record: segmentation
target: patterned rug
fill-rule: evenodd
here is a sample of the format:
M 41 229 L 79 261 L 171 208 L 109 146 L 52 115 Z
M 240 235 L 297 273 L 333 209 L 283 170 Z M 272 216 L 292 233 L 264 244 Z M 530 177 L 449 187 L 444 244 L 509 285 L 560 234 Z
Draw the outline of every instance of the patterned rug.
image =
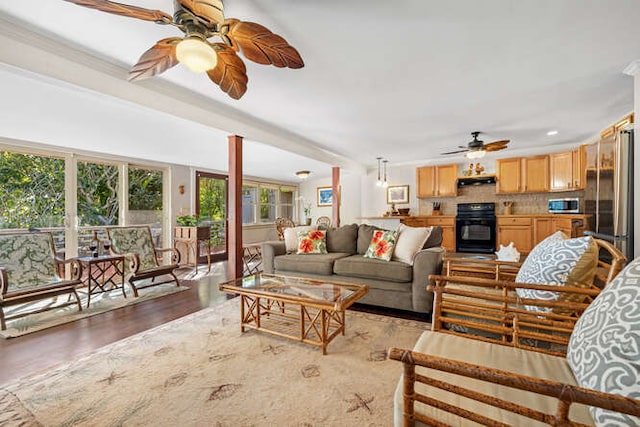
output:
M 393 393 L 402 370 L 402 364 L 387 359 L 386 351 L 391 346 L 411 348 L 429 324 L 377 315 L 348 311 L 346 336 L 337 336 L 330 344 L 324 357 L 318 347 L 251 330 L 241 334 L 239 324 L 239 299 L 235 298 L 102 348 L 88 355 L 46 371 L 0 386 L 0 424 L 28 426 L 109 426 L 130 425 L 177 426 L 388 426 L 393 424 Z
M 77 304 L 36 314 L 32 314 L 7 321 L 7 329 L 0 332 L 0 336 L 4 338 L 16 337 L 80 319 L 135 304 L 162 296 L 190 289 L 182 285 L 178 287 L 173 283 L 168 283 L 139 290 L 139 297 L 135 298 L 130 288 L 126 287 L 126 298 L 124 297 L 121 289 L 116 289 L 106 292 L 92 294 L 90 304 L 87 309 L 87 294 L 81 290 L 77 291 L 82 305 L 82 311 L 78 311 Z M 55 305 L 54 299 L 47 299 L 5 308 L 5 315 L 10 316 L 16 313 L 34 311 L 39 308 L 49 305 Z M 59 297 L 66 300 L 67 296 Z

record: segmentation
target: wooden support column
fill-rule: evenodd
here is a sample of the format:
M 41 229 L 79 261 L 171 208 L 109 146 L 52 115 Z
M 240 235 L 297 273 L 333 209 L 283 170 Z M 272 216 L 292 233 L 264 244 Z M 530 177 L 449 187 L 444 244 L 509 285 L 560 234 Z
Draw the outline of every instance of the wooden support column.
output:
M 229 164 L 228 171 L 229 175 L 228 186 L 228 204 L 227 208 L 228 212 L 227 238 L 228 256 L 228 277 L 230 280 L 243 277 L 243 264 L 242 260 L 243 254 L 242 231 L 242 178 L 243 174 L 242 165 L 242 145 L 243 137 L 236 135 L 232 135 L 228 137 L 228 150 Z
M 332 170 L 332 223 L 334 227 L 340 227 L 340 214 L 341 196 L 340 173 L 340 167 L 333 167 Z

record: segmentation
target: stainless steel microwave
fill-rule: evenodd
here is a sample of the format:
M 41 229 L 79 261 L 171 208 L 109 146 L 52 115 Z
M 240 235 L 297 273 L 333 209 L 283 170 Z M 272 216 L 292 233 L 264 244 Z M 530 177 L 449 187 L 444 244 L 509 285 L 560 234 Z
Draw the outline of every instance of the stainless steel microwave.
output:
M 549 199 L 548 204 L 548 213 L 580 213 L 579 204 L 579 198 L 565 198 L 563 199 Z

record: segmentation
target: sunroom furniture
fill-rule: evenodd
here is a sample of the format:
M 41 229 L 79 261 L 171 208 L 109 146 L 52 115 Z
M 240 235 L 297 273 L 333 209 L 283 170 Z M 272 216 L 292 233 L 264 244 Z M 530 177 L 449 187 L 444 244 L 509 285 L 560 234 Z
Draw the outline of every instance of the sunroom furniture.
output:
M 253 243 L 249 244 L 243 244 L 243 276 L 247 276 L 260 273 L 262 270 L 262 258 L 261 243 Z
M 640 357 L 640 259 L 635 259 L 587 306 L 571 333 L 566 357 L 516 347 L 436 330 L 424 332 L 412 350 L 391 348 L 388 357 L 402 362 L 404 371 L 396 390 L 394 419 L 396 426 L 431 425 L 443 426 L 490 425 L 557 425 L 569 426 L 584 425 L 640 425 L 640 377 L 637 370 L 637 363 Z
M 90 307 L 91 295 L 97 293 L 110 291 L 116 289 L 121 289 L 123 295 L 126 299 L 126 295 L 124 287 L 125 283 L 125 256 L 111 254 L 109 255 L 103 255 L 95 257 L 91 256 L 77 258 L 78 262 L 82 265 L 83 274 L 81 279 L 85 288 L 87 296 L 86 307 Z
M 326 230 L 330 228 L 332 223 L 331 218 L 327 216 L 321 216 L 316 219 L 316 225 L 319 230 Z
M 9 233 L 0 235 L 0 325 L 2 330 L 6 330 L 6 321 L 28 315 L 72 305 L 77 305 L 79 311 L 83 310 L 76 290 L 76 286 L 80 285 L 81 267 L 76 259 L 64 260 L 57 256 L 52 234 L 48 232 Z M 53 303 L 44 305 L 37 305 L 31 310 L 28 305 L 15 314 L 5 315 L 5 307 L 28 303 L 46 299 L 54 299 Z M 70 277 L 66 279 L 61 275 L 65 270 L 64 266 L 69 266 Z M 64 301 L 58 302 L 56 298 L 62 295 L 68 295 Z
M 174 248 L 166 248 L 162 249 L 154 247 L 151 231 L 148 226 L 130 226 L 128 227 L 106 227 L 111 244 L 110 253 L 125 256 L 127 272 L 126 279 L 133 291 L 135 297 L 138 297 L 138 290 L 147 287 L 174 282 L 176 286 L 180 286 L 179 282 L 173 271 L 178 268 L 180 253 Z M 165 252 L 171 255 L 171 263 L 163 264 Z
M 345 335 L 346 316 L 344 311 L 360 298 L 367 293 L 368 286 L 363 284 L 320 281 L 310 279 L 281 276 L 262 273 L 219 284 L 220 291 L 241 295 L 241 331 L 245 332 L 246 328 L 262 331 L 320 347 L 323 355 L 325 355 L 327 346 L 337 335 Z
M 275 221 L 275 226 L 279 240 L 284 240 L 284 230 L 287 228 L 291 227 L 295 227 L 295 224 L 291 219 L 282 217 L 278 217 Z
M 192 227 L 184 226 L 175 226 L 173 230 L 173 247 L 178 251 L 181 246 L 184 250 L 184 257 L 181 255 L 180 259 L 184 261 L 184 265 L 189 265 L 193 263 L 196 273 L 198 272 L 198 259 L 200 258 L 201 248 L 206 248 L 206 254 L 208 270 L 210 273 L 211 265 L 211 226 L 196 226 Z

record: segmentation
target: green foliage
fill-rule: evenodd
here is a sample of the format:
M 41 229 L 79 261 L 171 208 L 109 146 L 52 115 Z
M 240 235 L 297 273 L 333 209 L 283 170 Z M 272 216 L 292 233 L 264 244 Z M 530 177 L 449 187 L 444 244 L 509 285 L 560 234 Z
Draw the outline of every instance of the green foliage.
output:
M 162 194 L 162 172 L 157 170 L 134 168 L 129 168 L 129 210 L 152 210 L 161 211 L 163 205 Z
M 198 215 L 181 215 L 176 217 L 176 221 L 178 225 L 188 227 L 194 227 L 198 225 L 199 221 Z
M 88 162 L 78 162 L 78 183 L 77 190 L 79 226 L 113 225 L 118 223 L 119 206 L 118 203 L 118 167 L 113 165 L 92 163 Z
M 226 219 L 226 181 L 222 179 L 209 178 L 205 177 L 200 177 L 199 182 L 199 216 L 202 221 L 222 221 Z
M 65 207 L 64 203 L 64 160 L 60 159 L 6 152 L 0 152 L 0 228 L 58 227 L 64 224 Z

